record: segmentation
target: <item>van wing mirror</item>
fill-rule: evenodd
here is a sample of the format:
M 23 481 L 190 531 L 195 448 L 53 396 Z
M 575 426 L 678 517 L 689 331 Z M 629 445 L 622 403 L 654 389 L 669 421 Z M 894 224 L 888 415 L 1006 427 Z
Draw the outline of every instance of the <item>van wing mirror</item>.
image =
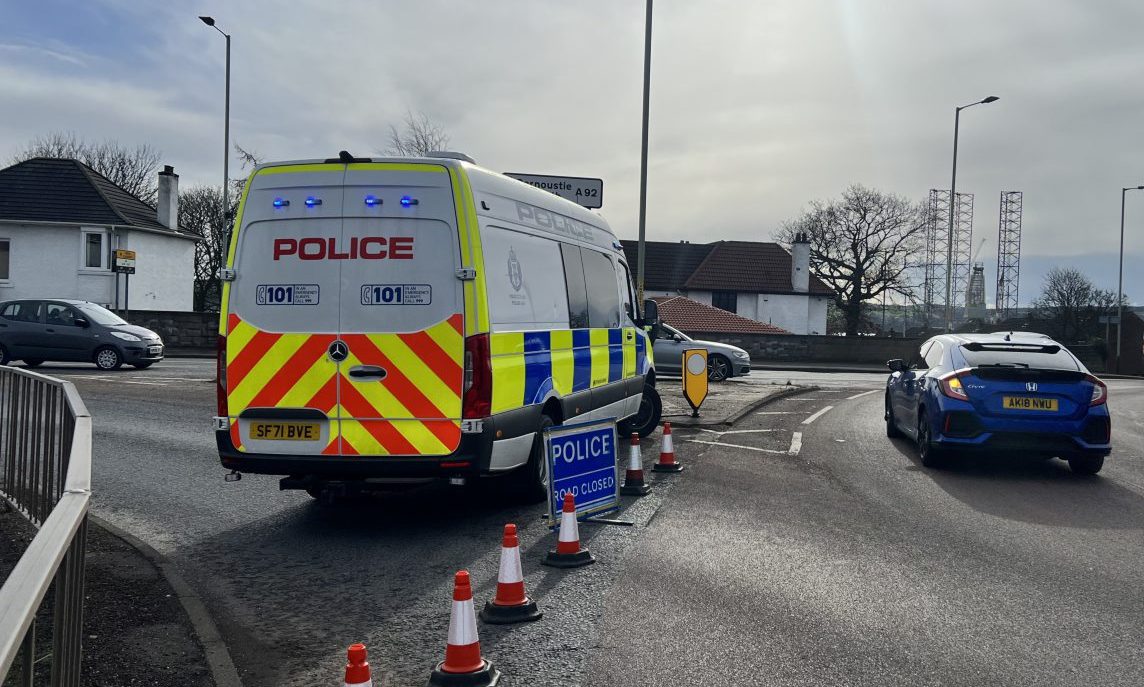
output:
M 887 367 L 893 372 L 900 372 L 905 371 L 906 367 L 904 359 L 892 359 L 887 362 Z
M 643 304 L 643 318 L 641 324 L 649 334 L 653 341 L 662 337 L 662 324 L 659 318 L 658 309 L 658 303 L 651 299 L 646 299 Z

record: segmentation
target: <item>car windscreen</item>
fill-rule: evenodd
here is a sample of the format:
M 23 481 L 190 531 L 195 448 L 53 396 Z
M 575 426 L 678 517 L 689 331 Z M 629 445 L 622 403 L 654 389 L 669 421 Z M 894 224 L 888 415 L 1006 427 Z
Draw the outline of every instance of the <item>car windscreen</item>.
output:
M 975 343 L 961 345 L 961 352 L 969 366 L 975 368 L 999 368 L 1012 367 L 1049 370 L 1077 371 L 1080 367 L 1072 354 L 1058 344 L 1007 344 Z
M 89 303 L 85 303 L 74 306 L 93 322 L 105 326 L 116 326 L 128 324 L 127 322 L 112 312 L 100 306 Z
M 678 336 L 681 340 L 686 341 L 692 341 L 691 337 L 668 325 L 664 324 L 662 326 L 665 331 L 670 335 Z

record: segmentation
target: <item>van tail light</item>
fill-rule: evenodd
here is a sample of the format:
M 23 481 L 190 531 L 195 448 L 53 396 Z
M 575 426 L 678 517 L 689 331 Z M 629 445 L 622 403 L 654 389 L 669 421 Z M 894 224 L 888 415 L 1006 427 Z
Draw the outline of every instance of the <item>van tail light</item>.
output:
M 491 413 L 492 378 L 489 334 L 481 334 L 465 338 L 463 398 L 462 417 L 466 419 L 476 419 L 488 417 Z
M 221 335 L 217 338 L 216 361 L 216 383 L 217 405 L 217 413 L 219 417 L 228 417 L 226 366 L 226 337 Z
M 1085 379 L 1093 384 L 1092 396 L 1088 405 L 1092 406 L 1104 405 L 1107 401 L 1108 395 L 1106 384 L 1096 377 L 1092 375 L 1087 375 Z
M 970 371 L 965 369 L 945 374 L 938 379 L 942 393 L 947 397 L 968 402 L 969 398 L 961 379 L 969 375 Z

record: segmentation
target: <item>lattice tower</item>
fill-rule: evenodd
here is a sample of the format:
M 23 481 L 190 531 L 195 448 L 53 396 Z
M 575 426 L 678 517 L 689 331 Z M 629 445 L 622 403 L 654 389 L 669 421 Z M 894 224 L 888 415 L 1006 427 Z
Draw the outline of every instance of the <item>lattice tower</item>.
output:
M 1018 305 L 1018 294 L 1020 267 L 1023 192 L 1017 191 L 1009 191 L 1000 193 L 1000 209 L 998 243 L 996 306 L 998 320 L 1004 320 L 1012 316 Z

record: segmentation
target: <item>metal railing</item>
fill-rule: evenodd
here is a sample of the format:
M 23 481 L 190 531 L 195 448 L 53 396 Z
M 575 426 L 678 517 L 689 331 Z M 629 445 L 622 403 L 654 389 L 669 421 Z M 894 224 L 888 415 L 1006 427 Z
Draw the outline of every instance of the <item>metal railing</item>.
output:
M 40 529 L 0 589 L 0 684 L 9 684 L 14 676 L 16 686 L 29 687 L 48 674 L 52 687 L 72 687 L 79 684 L 81 662 L 86 534 L 91 492 L 90 480 L 92 441 L 91 416 L 71 383 L 23 370 L 0 367 L 0 496 Z M 37 655 L 37 619 L 51 589 L 50 649 Z

